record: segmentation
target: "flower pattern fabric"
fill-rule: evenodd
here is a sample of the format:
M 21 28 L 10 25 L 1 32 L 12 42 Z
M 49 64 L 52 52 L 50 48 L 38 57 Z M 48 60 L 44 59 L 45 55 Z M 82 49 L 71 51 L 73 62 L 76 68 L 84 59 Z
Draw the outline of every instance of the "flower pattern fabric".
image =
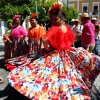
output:
M 8 78 L 9 84 L 17 90 L 22 94 L 33 100 L 91 100 L 91 98 L 90 91 L 91 91 L 90 87 L 91 87 L 95 77 L 97 76 L 100 68 L 100 58 L 97 56 L 93 54 L 92 55 L 83 49 L 79 48 L 76 49 L 74 48 L 69 49 L 71 50 L 63 51 L 60 53 L 56 50 L 53 52 L 49 53 L 47 57 L 41 57 L 28 65 L 23 67 L 19 66 L 20 67 L 16 68 L 9 73 Z

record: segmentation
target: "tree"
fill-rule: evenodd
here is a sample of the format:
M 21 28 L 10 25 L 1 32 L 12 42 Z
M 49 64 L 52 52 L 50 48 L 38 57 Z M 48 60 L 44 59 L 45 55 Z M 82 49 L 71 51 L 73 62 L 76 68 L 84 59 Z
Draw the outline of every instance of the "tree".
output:
M 78 13 L 75 8 L 69 7 L 68 7 L 64 5 L 62 8 L 63 12 L 64 10 L 65 17 L 67 21 L 68 25 L 70 23 L 68 22 L 72 19 L 77 19 L 78 15 Z
M 7 21 L 10 17 L 10 19 L 16 14 L 20 14 L 22 18 L 22 23 L 26 17 L 33 13 L 36 13 L 36 7 L 38 7 L 38 11 L 39 17 L 40 22 L 46 22 L 48 18 L 48 14 L 47 13 L 49 8 L 54 2 L 54 0 L 49 0 L 46 2 L 43 1 L 45 0 L 0 0 L 0 19 Z
M 49 1 L 41 0 L 0 0 L 0 19 L 7 21 L 10 17 L 11 18 L 16 14 L 20 14 L 22 18 L 22 22 L 23 22 L 25 18 L 31 14 L 36 12 L 36 7 L 38 7 L 38 15 L 39 23 L 47 23 L 49 22 L 49 18 L 48 11 L 50 7 L 56 0 L 47 0 Z M 67 20 L 68 21 L 72 19 L 73 18 L 77 18 L 78 14 L 78 13 L 74 8 L 70 8 L 69 6 L 69 8 L 66 6 L 62 7 L 62 8 L 65 13 L 65 17 Z
M 43 1 L 41 5 L 38 5 L 38 13 L 39 17 L 38 15 L 39 23 L 43 23 L 41 24 L 46 23 L 50 22 L 47 20 L 49 20 L 49 16 L 48 13 L 49 9 L 54 2 L 54 0 L 50 0 L 46 2 L 44 2 L 44 0 Z
M 10 18 L 11 18 L 16 14 L 20 14 L 22 18 L 23 21 L 27 16 L 29 16 L 31 12 L 35 10 L 35 5 L 34 7 L 35 3 L 35 0 L 0 0 L 0 17 L 1 19 L 6 21 Z

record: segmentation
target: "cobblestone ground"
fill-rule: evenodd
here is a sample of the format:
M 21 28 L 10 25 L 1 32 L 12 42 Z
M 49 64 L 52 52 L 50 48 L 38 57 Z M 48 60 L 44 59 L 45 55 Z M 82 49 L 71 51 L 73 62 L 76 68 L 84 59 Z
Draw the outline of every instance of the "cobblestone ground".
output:
M 4 83 L 0 84 L 0 100 L 30 100 L 18 92 L 8 84 L 7 77 L 7 76 L 9 72 L 5 67 L 4 64 L 3 58 L 4 54 L 3 49 L 4 51 L 4 45 L 1 45 L 1 42 L 0 45 L 0 76 L 2 76 L 4 80 Z
M 3 43 L 0 42 L 0 77 L 1 75 L 4 79 L 4 83 L 0 84 L 0 100 L 29 100 L 29 99 L 22 95 L 9 85 L 7 80 L 7 76 L 9 72 L 5 67 L 4 65 L 3 58 L 4 54 L 3 49 L 4 49 L 4 45 L 1 45 Z M 100 100 L 100 74 L 96 79 L 94 83 L 92 94 L 94 96 L 95 100 Z

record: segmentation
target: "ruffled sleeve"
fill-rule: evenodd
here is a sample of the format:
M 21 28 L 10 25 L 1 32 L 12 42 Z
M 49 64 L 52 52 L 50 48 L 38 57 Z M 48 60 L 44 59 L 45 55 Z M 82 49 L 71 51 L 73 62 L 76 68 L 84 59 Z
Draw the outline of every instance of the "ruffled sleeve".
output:
M 29 28 L 28 32 L 28 36 L 30 40 L 39 39 L 46 34 L 46 33 L 43 27 L 41 26 L 40 25 L 38 29 Z
M 56 26 L 52 26 L 48 31 L 44 38 L 45 38 L 52 47 L 57 49 L 62 50 L 69 49 L 72 45 L 74 42 L 74 34 L 72 30 L 71 31 L 70 27 L 66 25 L 67 31 L 66 33 L 63 33 L 61 29 L 59 28 L 61 27 Z

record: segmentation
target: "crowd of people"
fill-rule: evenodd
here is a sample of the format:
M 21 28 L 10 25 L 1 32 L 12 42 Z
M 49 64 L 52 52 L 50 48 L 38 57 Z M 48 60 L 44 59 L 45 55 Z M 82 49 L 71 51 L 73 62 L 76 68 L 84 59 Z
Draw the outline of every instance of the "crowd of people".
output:
M 55 4 L 49 9 L 49 14 L 51 26 L 46 32 L 44 28 L 38 24 L 37 14 L 31 14 L 30 17 L 30 22 L 31 26 L 28 30 L 28 31 L 23 28 L 20 23 L 21 23 L 21 16 L 19 15 L 15 15 L 12 20 L 13 21 L 7 22 L 11 23 L 12 22 L 13 27 L 10 29 L 9 27 L 10 32 L 8 36 L 7 32 L 4 36 L 5 48 L 5 64 L 8 69 L 10 69 L 10 72 L 7 78 L 10 85 L 22 94 L 32 100 L 94 100 L 94 99 L 91 94 L 91 89 L 93 85 L 93 83 L 95 79 L 99 73 L 100 67 L 100 58 L 97 54 L 93 53 L 98 49 L 95 50 L 97 44 L 96 43 L 95 39 L 98 39 L 98 32 L 100 29 L 97 24 L 95 26 L 93 23 L 90 19 L 90 17 L 87 13 L 83 13 L 80 17 L 83 25 L 80 25 L 80 21 L 77 19 L 72 19 L 71 24 L 72 22 L 72 26 L 70 26 L 66 25 L 65 21 L 65 17 L 59 4 Z M 96 38 L 95 38 L 95 34 L 97 34 Z M 8 54 L 7 52 L 9 52 L 9 56 Z
M 100 56 L 99 50 L 100 40 L 100 24 L 97 23 L 98 21 L 96 17 L 92 18 L 89 18 L 91 17 L 87 14 L 89 13 L 84 13 L 80 16 L 82 17 L 80 19 L 82 20 L 74 19 L 72 19 L 71 22 L 71 26 L 70 26 L 73 31 L 75 35 L 75 41 L 73 45 L 74 47 L 79 48 L 77 47 L 82 47 L 91 53 L 95 53 L 96 55 Z

